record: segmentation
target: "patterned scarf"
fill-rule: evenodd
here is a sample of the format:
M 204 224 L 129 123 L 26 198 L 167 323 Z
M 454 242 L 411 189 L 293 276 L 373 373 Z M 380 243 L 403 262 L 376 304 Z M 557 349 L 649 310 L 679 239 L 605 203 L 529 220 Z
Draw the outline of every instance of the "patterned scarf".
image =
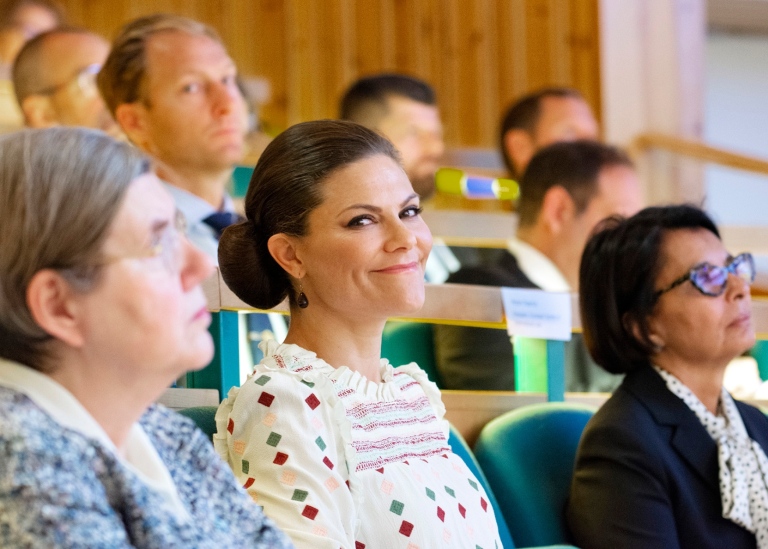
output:
M 717 444 L 719 465 L 719 482 L 723 512 L 723 517 L 743 527 L 756 535 L 758 549 L 768 549 L 768 459 L 758 443 L 750 439 L 734 401 L 728 392 L 723 387 L 717 416 L 711 413 L 689 388 L 671 374 L 654 365 L 654 368 L 665 381 L 668 389 L 685 403 L 694 413 L 710 435 Z

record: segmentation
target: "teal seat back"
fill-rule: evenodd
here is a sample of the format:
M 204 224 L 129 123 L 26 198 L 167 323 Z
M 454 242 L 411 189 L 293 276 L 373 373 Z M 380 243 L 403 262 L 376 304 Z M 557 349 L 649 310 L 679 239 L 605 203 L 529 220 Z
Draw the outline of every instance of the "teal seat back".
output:
M 426 372 L 430 380 L 434 382 L 441 388 L 443 387 L 436 365 L 434 351 L 433 334 L 432 325 L 424 323 L 388 321 L 384 330 L 382 341 L 382 357 L 387 358 L 392 365 L 396 366 L 416 362 L 422 370 Z
M 218 408 L 214 406 L 201 406 L 197 407 L 192 407 L 179 410 L 178 413 L 192 419 L 199 428 L 212 440 L 217 428 L 216 429 L 215 415 Z
M 236 198 L 243 198 L 247 192 L 252 174 L 254 169 L 252 166 L 236 166 L 232 175 L 232 196 Z
M 475 455 L 496 497 L 512 537 L 520 548 L 568 543 L 568 536 L 564 513 L 572 476 L 576 451 L 584 427 L 593 414 L 595 409 L 582 405 L 567 403 L 544 403 L 523 407 L 509 412 L 491 421 L 483 428 L 475 448 Z
M 516 547 L 513 541 L 503 515 L 498 504 L 497 500 L 477 462 L 473 453 L 459 432 L 451 425 L 450 429 L 448 442 L 453 452 L 461 458 L 483 487 L 487 495 L 495 515 L 503 548 L 506 549 L 513 549 Z
M 764 381 L 768 380 L 768 340 L 758 340 L 750 352 L 750 355 L 757 361 L 760 378 Z

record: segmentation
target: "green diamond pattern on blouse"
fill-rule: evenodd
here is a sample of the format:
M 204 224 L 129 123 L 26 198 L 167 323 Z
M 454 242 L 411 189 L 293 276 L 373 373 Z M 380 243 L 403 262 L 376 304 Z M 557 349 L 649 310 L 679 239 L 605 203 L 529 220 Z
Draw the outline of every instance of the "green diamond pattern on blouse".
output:
M 394 513 L 398 516 L 402 514 L 404 508 L 404 504 L 403 503 L 396 500 L 393 500 L 390 506 L 390 511 Z
M 434 501 L 436 500 L 435 496 L 435 492 L 431 490 L 431 489 L 427 487 L 426 490 L 426 495 L 431 499 Z
M 321 436 L 318 436 L 315 442 L 320 449 L 324 451 L 326 448 L 327 447 Z
M 468 481 L 471 486 L 477 491 L 478 490 L 478 486 L 476 482 L 473 479 L 469 478 L 468 477 Z
M 265 444 L 275 447 L 278 445 L 282 437 L 283 436 L 275 432 L 271 432 Z
M 242 460 L 242 470 L 243 474 L 248 474 L 249 472 L 249 461 L 247 460 Z
M 291 499 L 295 501 L 304 502 L 308 496 L 308 491 L 297 489 L 294 490 L 294 491 Z
M 445 490 L 450 496 L 455 498 L 455 491 L 449 487 L 448 486 L 444 486 Z
M 312 388 L 316 385 L 314 384 L 316 383 L 305 380 L 301 380 L 301 384 L 302 383 L 311 388 Z
M 254 381 L 257 385 L 263 386 L 267 384 L 271 379 L 272 378 L 266 375 L 261 375 L 259 378 Z

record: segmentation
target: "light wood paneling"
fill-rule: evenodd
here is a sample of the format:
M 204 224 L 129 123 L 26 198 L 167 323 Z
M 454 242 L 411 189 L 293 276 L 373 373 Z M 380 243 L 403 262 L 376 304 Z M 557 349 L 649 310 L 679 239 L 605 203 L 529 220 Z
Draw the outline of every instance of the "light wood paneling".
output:
M 272 98 L 260 113 L 269 128 L 279 130 L 299 121 L 337 116 L 339 97 L 350 83 L 359 76 L 384 71 L 398 71 L 413 74 L 431 82 L 437 90 L 446 129 L 446 140 L 449 145 L 495 147 L 499 116 L 515 97 L 542 85 L 570 85 L 580 89 L 598 114 L 600 110 L 600 89 L 597 0 L 109 0 L 63 0 L 74 23 L 84 25 L 112 39 L 121 25 L 134 17 L 160 11 L 173 12 L 196 18 L 215 27 L 221 34 L 243 74 L 266 77 L 271 83 Z

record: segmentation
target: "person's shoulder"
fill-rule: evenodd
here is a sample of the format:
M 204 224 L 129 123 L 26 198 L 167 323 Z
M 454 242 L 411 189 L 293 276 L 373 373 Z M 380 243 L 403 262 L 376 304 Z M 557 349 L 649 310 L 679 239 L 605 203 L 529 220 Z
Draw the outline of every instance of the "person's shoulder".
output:
M 752 438 L 758 442 L 764 449 L 768 450 L 768 418 L 765 411 L 747 403 L 738 400 L 734 400 L 744 423 Z
M 18 487 L 24 487 L 30 497 L 39 493 L 49 498 L 64 497 L 77 487 L 84 495 L 94 480 L 93 462 L 98 459 L 98 448 L 93 442 L 77 433 L 62 426 L 47 414 L 25 395 L 11 390 L 0 388 L 0 496 L 17 493 Z
M 585 439 L 600 435 L 610 438 L 619 434 L 628 438 L 641 440 L 647 435 L 643 434 L 656 423 L 646 405 L 627 389 L 623 382 L 597 411 L 587 424 L 584 434 Z
M 60 451 L 57 447 L 61 444 L 74 441 L 64 435 L 64 429 L 30 399 L 25 395 L 11 389 L 0 387 L 0 446 L 5 453 L 11 447 L 16 451 L 48 453 Z
M 146 434 L 153 438 L 168 439 L 169 441 L 184 440 L 188 440 L 191 434 L 197 430 L 194 422 L 190 419 L 179 414 L 167 408 L 161 404 L 152 404 L 142 415 L 139 423 Z
M 516 259 L 512 254 L 505 250 L 494 264 L 490 265 L 466 266 L 451 274 L 445 282 L 449 283 L 515 287 L 532 288 L 536 287 L 523 273 L 520 269 Z
M 750 404 L 743 401 L 733 399 L 743 418 L 746 417 L 761 424 L 768 424 L 768 416 L 766 416 L 767 411 Z
M 207 469 L 216 464 L 218 460 L 209 437 L 198 428 L 194 421 L 159 404 L 153 404 L 145 412 L 140 419 L 139 424 L 162 460 L 171 472 L 174 477 L 178 476 L 180 470 L 193 469 Z

